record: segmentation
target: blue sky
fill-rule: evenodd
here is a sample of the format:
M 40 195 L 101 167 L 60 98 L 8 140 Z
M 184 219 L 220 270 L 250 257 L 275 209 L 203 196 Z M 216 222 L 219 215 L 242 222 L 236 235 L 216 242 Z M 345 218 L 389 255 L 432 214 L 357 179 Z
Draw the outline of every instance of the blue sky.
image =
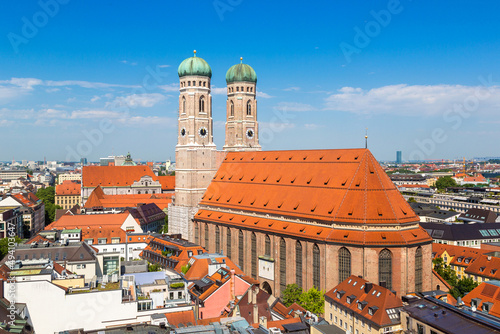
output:
M 216 145 L 221 148 L 224 140 L 225 94 L 225 72 L 242 57 L 256 70 L 258 77 L 258 114 L 263 150 L 363 147 L 366 127 L 369 135 L 369 146 L 378 160 L 394 160 L 397 150 L 403 150 L 403 159 L 428 159 L 499 156 L 500 128 L 500 69 L 498 65 L 500 46 L 498 14 L 500 5 L 497 1 L 324 1 L 311 2 L 295 1 L 207 0 L 193 1 L 104 1 L 42 0 L 5 2 L 0 16 L 0 160 L 64 160 L 84 156 L 93 162 L 104 156 L 130 152 L 135 159 L 162 161 L 174 157 L 177 137 L 177 66 L 195 50 L 212 66 L 213 109 Z

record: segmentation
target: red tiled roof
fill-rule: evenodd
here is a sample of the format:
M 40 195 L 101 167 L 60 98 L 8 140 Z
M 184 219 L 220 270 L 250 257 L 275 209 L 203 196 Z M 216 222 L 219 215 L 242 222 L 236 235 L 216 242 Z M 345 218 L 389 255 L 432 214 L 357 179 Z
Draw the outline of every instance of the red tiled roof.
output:
M 344 149 L 340 150 L 276 151 L 250 152 L 229 152 L 199 204 L 208 206 L 260 212 L 314 220 L 328 223 L 337 222 L 368 224 L 400 224 L 420 221 L 416 215 L 368 149 Z
M 94 208 L 98 207 L 103 208 L 113 208 L 136 207 L 140 204 L 148 204 L 153 203 L 163 210 L 168 207 L 172 200 L 173 193 L 159 194 L 143 194 L 121 195 L 105 195 L 101 187 L 97 186 L 91 193 L 84 206 L 86 208 Z
M 191 281 L 201 279 L 207 275 L 208 275 L 208 267 L 209 263 L 207 258 L 195 259 L 194 262 L 184 276 L 186 280 Z M 219 263 L 225 263 L 229 270 L 234 270 L 236 275 L 244 275 L 243 271 L 237 266 L 226 256 L 221 256 L 214 259 Z
M 197 324 L 195 318 L 193 309 L 189 311 L 184 311 L 168 313 L 164 313 L 167 319 L 169 325 L 175 328 L 178 328 L 180 324 L 184 325 L 184 327 L 187 327 L 189 322 L 192 326 Z
M 488 313 L 496 317 L 500 317 L 500 286 L 488 282 L 484 282 L 464 296 L 462 300 L 466 305 L 471 306 L 472 299 L 480 299 L 477 306 L 477 310 L 481 312 L 484 303 L 488 302 L 492 303 L 491 307 Z
M 352 274 L 351 276 L 342 282 L 333 289 L 327 292 L 324 296 L 334 302 L 340 304 L 349 309 L 354 313 L 359 315 L 375 323 L 381 327 L 387 326 L 393 324 L 386 310 L 403 307 L 401 299 L 389 290 L 380 286 L 375 284 L 365 293 L 365 290 L 369 282 Z M 361 310 L 358 307 L 358 302 L 367 303 Z M 375 311 L 372 316 L 369 313 L 369 308 L 376 307 Z M 337 293 L 340 291 L 344 292 L 339 299 Z M 353 297 L 349 304 L 347 300 Z
M 70 195 L 81 195 L 81 185 L 79 182 L 75 182 L 67 180 L 66 180 L 61 184 L 56 186 L 56 194 L 57 196 Z
M 142 165 L 137 166 L 84 166 L 82 172 L 82 187 L 95 187 L 99 185 L 103 187 L 129 186 L 138 181 L 144 176 L 149 176 L 156 180 L 154 172 L 148 166 Z
M 500 258 L 487 255 L 481 255 L 476 258 L 473 262 L 469 264 L 465 270 L 465 273 L 472 275 L 478 276 L 485 277 L 492 279 L 500 280 Z
M 166 176 L 157 176 L 157 180 L 161 183 L 161 186 L 162 190 L 175 190 L 175 176 L 172 176 L 168 175 Z

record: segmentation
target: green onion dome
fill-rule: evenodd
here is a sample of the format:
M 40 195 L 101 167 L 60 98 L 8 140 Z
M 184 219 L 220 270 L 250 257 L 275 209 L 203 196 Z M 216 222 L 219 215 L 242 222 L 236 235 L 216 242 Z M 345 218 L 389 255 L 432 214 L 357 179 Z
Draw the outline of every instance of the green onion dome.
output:
M 246 64 L 242 64 L 242 58 L 240 58 L 241 63 L 233 66 L 227 71 L 226 76 L 226 84 L 237 82 L 252 82 L 257 83 L 257 77 L 256 73 L 252 67 Z
M 211 68 L 205 60 L 199 57 L 196 57 L 196 49 L 194 52 L 194 56 L 186 59 L 179 65 L 178 72 L 178 77 L 191 76 L 205 76 L 211 78 L 212 74 Z

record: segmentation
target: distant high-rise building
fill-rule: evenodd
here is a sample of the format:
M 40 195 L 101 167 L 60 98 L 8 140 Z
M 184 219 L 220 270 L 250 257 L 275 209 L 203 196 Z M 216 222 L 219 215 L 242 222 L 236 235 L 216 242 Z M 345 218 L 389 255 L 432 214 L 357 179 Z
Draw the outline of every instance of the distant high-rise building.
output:
M 401 164 L 402 162 L 402 151 L 397 151 L 396 154 L 396 162 L 397 164 Z

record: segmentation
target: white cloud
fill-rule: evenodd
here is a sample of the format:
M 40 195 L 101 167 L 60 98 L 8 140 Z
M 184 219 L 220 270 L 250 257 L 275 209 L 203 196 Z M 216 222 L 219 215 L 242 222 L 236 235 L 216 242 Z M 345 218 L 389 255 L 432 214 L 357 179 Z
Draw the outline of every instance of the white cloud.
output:
M 101 99 L 101 97 L 97 96 L 93 96 L 90 101 L 93 102 L 95 102 Z
M 312 106 L 308 104 L 299 103 L 295 102 L 280 102 L 273 108 L 277 110 L 290 111 L 300 112 L 311 111 L 315 110 L 316 109 Z
M 269 94 L 263 92 L 257 91 L 257 97 L 264 98 L 272 98 L 272 96 L 268 95 Z
M 300 87 L 290 87 L 283 89 L 283 91 L 299 91 L 300 89 Z
M 38 116 L 42 118 L 67 118 L 68 116 L 67 112 L 66 111 L 55 109 L 50 108 L 42 110 L 41 111 Z
M 136 66 L 137 64 L 137 62 L 132 62 L 125 60 L 120 61 L 121 63 L 126 64 L 133 66 Z
M 132 116 L 126 117 L 117 120 L 124 125 L 129 126 L 137 127 L 143 126 L 147 127 L 154 126 L 159 126 L 173 128 L 177 128 L 177 120 L 173 118 L 153 116 L 141 117 L 143 116 Z
M 11 84 L 9 85 L 20 87 L 20 88 L 29 90 L 33 89 L 33 86 L 43 85 L 43 81 L 39 79 L 33 78 L 12 78 L 9 80 L 4 80 L 0 81 L 0 84 Z
M 308 124 L 304 124 L 304 126 L 306 129 L 313 130 L 323 127 L 324 127 L 324 125 L 314 124 L 315 123 L 312 123 Z
M 14 123 L 15 122 L 11 121 L 3 119 L 4 120 L 0 120 L 0 127 L 5 127 L 13 125 Z
M 93 82 L 77 80 L 69 80 L 57 81 L 47 80 L 42 83 L 46 86 L 79 86 L 85 88 L 93 89 L 108 88 L 118 87 L 125 88 L 139 88 L 139 85 L 129 85 L 117 84 L 113 84 L 98 82 Z
M 60 91 L 60 89 L 58 88 L 50 88 L 45 90 L 47 93 L 51 93 Z
M 70 118 L 73 119 L 83 119 L 102 118 L 119 118 L 122 114 L 119 112 L 103 110 L 78 110 L 71 112 Z
M 497 113 L 500 105 L 500 86 L 487 87 L 454 85 L 413 85 L 399 84 L 364 90 L 360 88 L 344 87 L 337 92 L 332 94 L 325 99 L 325 110 L 345 111 L 360 114 L 393 114 L 409 116 L 429 116 L 441 114 L 455 105 L 461 105 L 468 106 L 468 103 L 478 102 L 479 106 L 473 108 L 485 113 Z
M 157 93 L 152 93 L 148 94 L 134 94 L 123 97 L 117 97 L 114 101 L 109 103 L 116 107 L 127 106 L 131 108 L 140 107 L 152 107 L 158 103 L 166 99 L 164 95 Z
M 172 84 L 163 85 L 159 85 L 158 88 L 166 92 L 178 92 L 179 90 L 179 84 L 177 83 L 170 83 Z
M 170 65 L 164 64 L 162 65 L 158 65 L 159 68 L 167 68 L 172 66 Z

